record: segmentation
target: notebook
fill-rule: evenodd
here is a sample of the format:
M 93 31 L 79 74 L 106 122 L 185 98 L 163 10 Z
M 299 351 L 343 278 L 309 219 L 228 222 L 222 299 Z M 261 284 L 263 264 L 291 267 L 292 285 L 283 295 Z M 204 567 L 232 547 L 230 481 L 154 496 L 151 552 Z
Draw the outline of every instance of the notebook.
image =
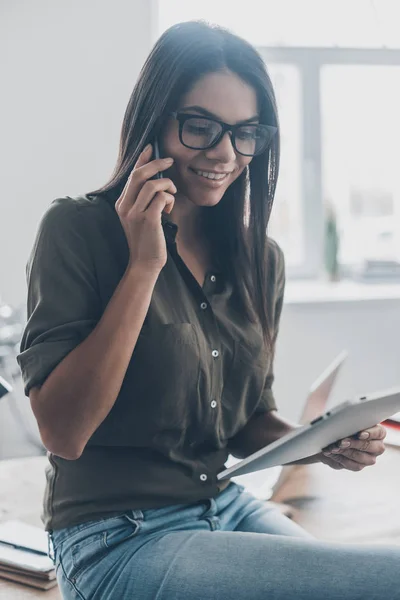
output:
M 15 547 L 32 551 L 39 554 L 47 555 L 48 549 L 47 533 L 41 528 L 30 525 L 18 520 L 10 520 L 0 524 L 0 541 L 4 544 L 9 544 Z
M 57 581 L 55 577 L 51 580 L 45 580 L 38 577 L 20 572 L 18 570 L 14 571 L 6 568 L 0 567 L 0 577 L 7 580 L 23 584 L 39 589 L 44 590 L 48 590 L 53 588 L 57 586 Z
M 55 570 L 54 564 L 47 554 L 48 550 L 47 533 L 40 528 L 32 526 L 17 520 L 10 520 L 0 524 L 0 577 L 41 589 L 49 589 L 57 585 Z

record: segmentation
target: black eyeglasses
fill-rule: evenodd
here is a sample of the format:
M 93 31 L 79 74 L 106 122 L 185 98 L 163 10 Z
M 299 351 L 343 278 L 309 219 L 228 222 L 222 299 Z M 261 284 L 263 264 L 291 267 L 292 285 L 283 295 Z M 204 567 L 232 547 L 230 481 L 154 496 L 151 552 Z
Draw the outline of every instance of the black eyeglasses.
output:
M 261 124 L 244 124 L 230 125 L 216 119 L 200 116 L 195 114 L 172 112 L 171 116 L 177 119 L 179 123 L 179 134 L 180 142 L 186 147 L 191 149 L 202 150 L 209 149 L 215 146 L 219 143 L 226 132 L 230 131 L 232 144 L 235 150 L 240 154 L 246 156 L 255 156 L 260 154 L 266 150 L 278 129 L 277 127 Z

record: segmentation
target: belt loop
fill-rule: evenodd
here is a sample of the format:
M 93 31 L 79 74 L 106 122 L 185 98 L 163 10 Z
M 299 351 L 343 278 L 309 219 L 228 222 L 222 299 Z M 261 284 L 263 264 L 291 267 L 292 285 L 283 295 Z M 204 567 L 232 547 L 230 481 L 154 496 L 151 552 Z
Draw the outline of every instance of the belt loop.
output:
M 207 518 L 208 517 L 212 517 L 217 514 L 218 510 L 218 507 L 216 502 L 214 498 L 207 498 L 206 501 L 206 509 L 202 516 L 203 517 Z
M 55 550 L 54 545 L 53 532 L 48 530 L 47 534 L 48 540 L 48 555 L 49 557 L 52 561 L 55 566 Z
M 144 520 L 144 515 L 142 510 L 136 510 L 134 509 L 130 512 L 132 512 L 132 515 L 133 519 L 138 520 Z

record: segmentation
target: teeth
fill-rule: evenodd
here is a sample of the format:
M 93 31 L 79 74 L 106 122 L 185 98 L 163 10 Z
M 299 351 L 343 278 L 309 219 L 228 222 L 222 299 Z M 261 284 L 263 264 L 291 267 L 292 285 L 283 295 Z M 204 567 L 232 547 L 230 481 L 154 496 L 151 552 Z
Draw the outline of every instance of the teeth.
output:
M 194 170 L 197 174 L 209 179 L 215 179 L 217 180 L 222 179 L 226 177 L 226 175 L 225 173 L 221 174 L 206 172 L 198 170 Z

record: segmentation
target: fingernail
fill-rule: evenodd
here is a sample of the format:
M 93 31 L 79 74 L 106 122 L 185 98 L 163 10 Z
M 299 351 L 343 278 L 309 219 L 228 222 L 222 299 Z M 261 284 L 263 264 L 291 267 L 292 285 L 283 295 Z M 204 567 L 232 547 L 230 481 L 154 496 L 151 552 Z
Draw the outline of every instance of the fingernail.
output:
M 174 160 L 173 158 L 166 158 L 165 160 L 164 158 L 165 164 L 171 164 L 175 161 Z
M 340 443 L 340 448 L 345 448 L 350 446 L 351 445 L 350 441 L 344 440 L 343 439 Z
M 148 152 L 148 151 L 152 146 L 150 142 L 149 144 L 147 144 L 143 150 L 143 153 Z
M 360 438 L 358 439 L 367 439 L 369 437 L 369 433 L 365 431 L 363 432 L 361 432 L 358 437 Z

